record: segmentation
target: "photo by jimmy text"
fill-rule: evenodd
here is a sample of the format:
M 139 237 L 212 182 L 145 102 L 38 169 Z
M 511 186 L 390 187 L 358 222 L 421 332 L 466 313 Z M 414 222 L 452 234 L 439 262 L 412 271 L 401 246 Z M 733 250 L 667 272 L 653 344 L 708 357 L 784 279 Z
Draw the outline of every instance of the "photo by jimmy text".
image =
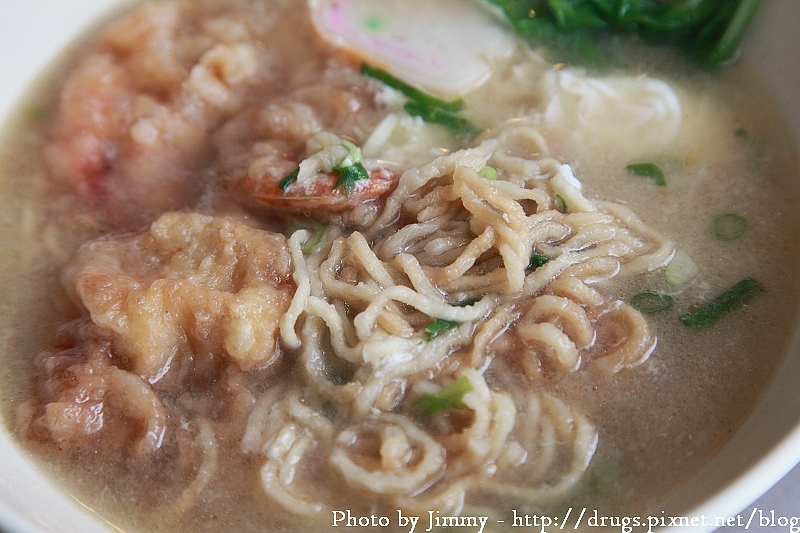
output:
M 361 528 L 380 528 L 392 526 L 402 528 L 409 533 L 429 532 L 435 529 L 447 527 L 474 528 L 475 532 L 482 533 L 489 520 L 489 516 L 450 516 L 442 514 L 438 511 L 428 511 L 424 516 L 419 516 L 404 514 L 402 510 L 397 510 L 396 515 L 391 516 L 374 514 L 368 515 L 357 515 L 348 510 L 332 510 L 332 527 Z
M 654 533 L 663 529 L 692 531 L 701 528 L 737 527 L 743 530 L 764 531 L 784 531 L 788 533 L 800 533 L 800 516 L 780 516 L 774 511 L 753 507 L 750 512 L 731 516 L 670 516 L 665 513 L 636 516 L 608 515 L 592 509 L 568 507 L 563 514 L 554 515 L 521 513 L 513 508 L 508 516 L 489 516 L 469 515 L 453 516 L 434 510 L 430 510 L 419 516 L 399 510 L 385 514 L 360 514 L 347 510 L 333 510 L 330 526 L 351 530 L 375 531 L 387 528 L 391 530 L 409 533 L 444 532 L 456 527 L 461 532 L 515 531 L 521 529 L 539 533 L 546 533 L 550 531 L 595 529 L 623 533 Z

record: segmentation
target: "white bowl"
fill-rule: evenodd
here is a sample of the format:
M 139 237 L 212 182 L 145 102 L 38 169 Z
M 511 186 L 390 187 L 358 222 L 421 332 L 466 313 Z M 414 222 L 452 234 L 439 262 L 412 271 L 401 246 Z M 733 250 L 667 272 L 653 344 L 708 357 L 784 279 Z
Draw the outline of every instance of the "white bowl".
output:
M 735 517 L 747 508 L 742 520 L 746 523 L 753 508 L 748 506 L 764 494 L 800 461 L 800 325 L 796 325 L 788 355 L 756 408 L 734 437 L 721 452 L 663 505 L 664 516 L 715 517 Z M 800 101 L 796 98 L 800 91 L 800 35 L 795 22 L 800 21 L 800 3 L 793 0 L 770 0 L 761 3 L 761 10 L 751 26 L 744 48 L 745 59 L 753 65 L 776 100 L 788 125 L 795 146 L 800 146 Z M 691 528 L 698 533 L 715 530 L 714 526 Z M 795 502 L 792 516 L 798 515 Z
M 725 448 L 700 472 L 673 495 L 663 506 L 663 516 L 710 517 L 734 516 L 757 499 L 800 461 L 800 331 L 799 327 L 789 354 L 754 412 Z M 4 3 L 0 22 L 0 117 L 5 117 L 25 93 L 27 87 L 58 53 L 95 20 L 121 4 L 121 0 L 27 0 Z M 91 533 L 109 531 L 100 518 L 82 508 L 81 503 L 54 486 L 36 470 L 4 430 L 0 430 L 0 528 L 4 533 Z M 800 20 L 800 3 L 796 0 L 771 0 L 764 2 L 747 38 L 744 59 L 753 62 L 781 107 L 796 145 L 800 145 L 800 36 L 795 24 Z M 713 525 L 679 529 L 698 532 L 714 530 Z

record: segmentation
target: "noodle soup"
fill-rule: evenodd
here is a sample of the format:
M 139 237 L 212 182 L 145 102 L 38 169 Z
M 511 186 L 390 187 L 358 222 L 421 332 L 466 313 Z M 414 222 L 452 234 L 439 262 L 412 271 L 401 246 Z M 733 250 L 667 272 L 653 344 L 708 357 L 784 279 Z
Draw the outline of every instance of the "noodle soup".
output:
M 463 93 L 455 130 L 421 119 L 405 95 L 361 69 L 361 52 L 337 49 L 327 27 L 296 1 L 270 4 L 149 3 L 122 17 L 72 56 L 4 142 L 7 196 L 21 199 L 7 211 L 4 323 L 13 334 L 4 351 L 7 424 L 53 476 L 111 523 L 134 530 L 316 530 L 359 525 L 364 516 L 402 531 L 401 517 L 420 517 L 419 527 L 463 525 L 484 517 L 484 530 L 502 530 L 520 516 L 561 515 L 572 506 L 617 516 L 643 513 L 657 505 L 720 449 L 746 417 L 781 359 L 796 312 L 796 162 L 774 115 L 757 86 L 743 64 L 710 76 L 663 52 L 619 45 L 630 72 L 591 73 L 552 65 L 522 43 L 500 39 L 489 77 Z M 743 304 L 701 330 L 704 305 L 720 297 Z

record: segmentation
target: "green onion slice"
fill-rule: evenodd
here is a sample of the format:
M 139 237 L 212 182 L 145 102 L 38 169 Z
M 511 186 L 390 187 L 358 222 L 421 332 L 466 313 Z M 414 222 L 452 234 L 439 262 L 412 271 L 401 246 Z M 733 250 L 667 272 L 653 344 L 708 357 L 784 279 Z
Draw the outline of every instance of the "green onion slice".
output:
M 763 286 L 753 278 L 748 277 L 740 281 L 711 301 L 700 306 L 696 309 L 681 316 L 680 319 L 682 323 L 690 327 L 700 330 L 710 327 L 726 315 L 748 303 L 753 298 L 764 291 Z
M 351 166 L 358 163 L 362 163 L 363 159 L 360 148 L 350 141 L 344 140 L 342 142 L 342 146 L 346 148 L 348 152 L 344 158 L 334 169 L 337 170 Z
M 714 220 L 713 225 L 713 231 L 716 238 L 721 241 L 727 242 L 739 239 L 745 234 L 748 228 L 748 223 L 747 219 L 737 214 L 731 213 L 728 213 L 717 216 Z
M 399 91 L 407 97 L 427 106 L 437 108 L 442 110 L 455 112 L 461 110 L 464 105 L 463 99 L 458 99 L 454 101 L 446 101 L 430 95 L 406 83 L 384 70 L 363 63 L 360 70 L 362 74 L 374 78 Z
M 364 166 L 360 163 L 355 163 L 345 167 L 338 166 L 333 169 L 341 175 L 334 185 L 334 189 L 340 187 L 344 187 L 345 195 L 347 197 L 355 190 L 356 182 L 369 179 L 369 175 Z
M 425 330 L 428 334 L 428 341 L 436 337 L 442 333 L 448 330 L 453 329 L 461 324 L 458 322 L 437 318 L 432 324 L 428 326 Z
M 667 266 L 666 271 L 666 277 L 669 282 L 674 285 L 679 286 L 686 284 L 698 273 L 699 267 L 689 254 L 682 250 L 677 250 L 674 256 Z
M 414 409 L 419 416 L 425 417 L 430 416 L 436 413 L 451 409 L 463 409 L 466 407 L 462 401 L 464 395 L 472 390 L 471 383 L 465 375 L 436 393 L 424 395 L 417 399 L 413 404 Z
M 281 190 L 285 190 L 290 184 L 297 180 L 299 173 L 299 166 L 298 168 L 286 176 L 279 182 L 278 186 Z
M 488 166 L 484 166 L 478 173 L 479 176 L 490 181 L 494 181 L 498 179 L 498 173 L 495 168 Z
M 629 304 L 635 309 L 645 314 L 652 314 L 664 311 L 672 307 L 674 303 L 673 299 L 670 295 L 658 292 L 644 292 L 634 296 L 629 300 Z
M 533 252 L 530 257 L 530 260 L 528 268 L 531 269 L 535 269 L 540 267 L 550 261 L 550 258 L 544 255 L 540 254 L 536 252 Z
M 301 249 L 302 253 L 306 255 L 310 253 L 313 249 L 321 240 L 325 230 L 325 226 L 318 222 L 312 221 L 313 229 L 314 230 L 310 237 L 302 244 Z
M 301 229 L 309 232 L 309 237 L 301 244 L 300 248 L 303 254 L 307 255 L 312 251 L 315 246 L 321 242 L 326 226 L 318 221 L 311 219 L 303 219 L 297 220 L 288 228 L 287 236 L 290 236 Z
M 563 213 L 567 213 L 568 209 L 568 207 L 567 203 L 561 195 L 557 194 L 555 196 L 556 206 L 557 210 L 558 210 Z
M 469 121 L 452 113 L 424 103 L 416 101 L 409 101 L 404 106 L 405 111 L 410 115 L 420 117 L 426 122 L 442 125 L 450 130 L 456 135 L 464 137 L 470 137 L 476 135 L 476 130 Z
M 663 172 L 660 167 L 652 163 L 646 162 L 642 163 L 635 163 L 627 165 L 626 169 L 632 174 L 639 177 L 651 178 L 659 187 L 665 187 L 666 183 Z

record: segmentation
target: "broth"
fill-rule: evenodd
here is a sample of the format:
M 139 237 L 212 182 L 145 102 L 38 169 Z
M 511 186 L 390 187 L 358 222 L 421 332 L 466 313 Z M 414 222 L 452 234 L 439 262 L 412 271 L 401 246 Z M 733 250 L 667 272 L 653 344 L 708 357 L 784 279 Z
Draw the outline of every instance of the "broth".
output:
M 2 141 L 3 247 L 3 415 L 25 451 L 83 504 L 123 531 L 299 531 L 332 529 L 339 512 L 382 517 L 399 531 L 398 515 L 421 515 L 420 529 L 436 516 L 488 517 L 485 530 L 504 530 L 517 514 L 563 516 L 565 509 L 583 507 L 609 516 L 644 515 L 703 466 L 733 435 L 752 409 L 782 359 L 798 309 L 798 161 L 777 111 L 743 63 L 709 75 L 662 50 L 616 42 L 629 74 L 592 77 L 579 70 L 553 68 L 521 44 L 493 65 L 493 78 L 465 95 L 462 116 L 486 132 L 469 142 L 402 114 L 397 94 L 358 73 L 358 60 L 329 48 L 296 1 L 265 4 L 203 2 L 174 7 L 156 3 L 118 28 L 124 30 L 85 45 L 47 78 L 27 105 L 45 114 L 17 112 Z M 483 166 L 496 169 L 506 195 L 536 194 L 536 200 L 519 201 L 521 217 L 539 216 L 572 235 L 591 235 L 592 254 L 606 243 L 589 218 L 611 213 L 619 246 L 600 259 L 617 258 L 620 275 L 599 270 L 580 279 L 581 307 L 595 331 L 571 363 L 567 353 L 540 345 L 544 330 L 526 322 L 539 296 L 577 300 L 553 285 L 570 264 L 546 282 L 536 280 L 562 257 L 584 251 L 563 235 L 533 245 L 548 261 L 538 268 L 523 267 L 526 280 L 538 289 L 511 288 L 511 276 L 482 286 L 475 280 L 511 264 L 513 237 L 475 258 L 476 266 L 451 279 L 440 273 L 450 250 L 478 237 L 499 210 L 485 194 L 473 212 L 453 189 L 486 190 Z M 112 48 L 119 57 L 140 48 L 142 31 L 159 42 L 168 15 L 184 23 L 181 43 L 168 70 L 129 105 L 138 119 L 134 143 L 109 126 L 113 151 L 74 146 L 75 132 L 107 125 L 65 116 L 64 78 L 93 89 L 85 53 Z M 246 180 L 265 167 L 261 180 L 289 174 L 299 161 L 341 146 L 319 132 L 357 141 L 369 171 L 385 165 L 368 183 L 396 180 L 397 191 L 381 191 L 341 210 L 325 202 L 300 210 Z M 347 358 L 353 346 L 392 351 L 369 336 L 354 342 L 365 305 L 350 293 L 357 284 L 412 287 L 421 296 L 405 297 L 372 327 L 413 347 L 441 345 L 442 355 L 409 351 L 428 362 L 380 383 L 374 365 Z M 401 230 L 424 222 L 426 201 L 448 197 L 450 241 L 405 242 L 401 251 L 417 257 L 447 300 L 439 308 L 457 317 L 442 334 L 425 332 L 425 283 L 390 251 Z M 624 104 L 611 119 L 592 107 L 601 123 L 577 129 L 571 105 L 607 82 L 619 94 L 641 95 L 630 80 L 646 81 L 650 97 L 679 100 L 680 114 L 626 124 Z M 631 298 L 642 291 L 670 294 L 675 304 L 664 312 L 642 315 L 654 340 L 629 358 L 603 365 L 635 333 L 619 330 Z M 758 280 L 765 291 L 703 331 L 684 326 L 678 317 L 748 276 Z M 346 322 L 340 351 L 333 319 L 308 303 L 291 327 L 301 346 L 278 324 L 302 288 L 301 261 L 305 261 L 312 297 L 318 284 Z M 77 406 L 99 399 L 100 422 L 79 410 L 77 426 L 48 418 L 47 406 L 66 401 L 70 382 L 93 374 L 103 375 L 103 386 L 85 385 Z M 418 471 L 435 444 L 447 463 L 402 495 L 392 486 L 381 493 L 375 470 Z M 433 415 L 414 414 L 413 400 L 440 390 L 465 377 L 472 385 L 464 404 Z M 471 448 L 458 440 L 485 414 L 496 427 L 503 425 L 498 404 L 515 411 L 516 422 L 501 442 L 476 437 Z M 714 236 L 714 218 L 731 212 L 747 220 L 745 235 L 728 242 Z M 553 437 L 554 466 L 535 475 L 538 440 L 523 429 L 535 426 Z M 679 284 L 668 281 L 671 254 L 657 258 L 672 246 L 696 265 L 698 273 Z M 626 171 L 627 164 L 647 161 L 663 168 L 666 187 Z M 141 289 L 140 299 L 160 303 L 142 320 L 134 303 L 116 294 Z M 298 227 L 313 232 L 325 226 L 310 251 L 290 256 L 308 243 L 290 238 Z M 71 165 L 69 155 L 84 149 L 107 161 Z M 228 323 L 239 308 L 261 314 L 238 329 Z M 138 415 L 153 393 L 164 417 Z M 325 275 L 328 262 L 335 278 L 348 284 L 337 297 Z M 200 63 L 216 80 L 185 81 Z M 148 283 L 179 280 L 163 293 L 147 292 Z M 354 253 L 362 233 L 376 257 Z M 487 324 L 504 313 L 509 317 L 493 334 Z M 296 456 L 276 446 L 279 429 Z M 642 256 L 655 266 L 628 273 Z M 478 355 L 469 350 L 482 334 L 488 339 Z M 583 189 L 564 177 L 566 162 Z M 166 135 L 168 150 L 146 139 Z M 60 370 L 64 357 L 82 370 Z M 389 124 L 393 133 L 377 139 L 375 132 Z M 222 79 L 224 96 L 208 94 Z M 128 69 L 152 69 L 146 58 Z M 569 318 L 549 322 L 569 331 Z M 322 223 L 306 221 L 330 209 Z M 311 338 L 324 356 L 314 360 Z M 337 114 L 339 98 L 350 111 Z M 620 130 L 635 140 L 620 143 Z

